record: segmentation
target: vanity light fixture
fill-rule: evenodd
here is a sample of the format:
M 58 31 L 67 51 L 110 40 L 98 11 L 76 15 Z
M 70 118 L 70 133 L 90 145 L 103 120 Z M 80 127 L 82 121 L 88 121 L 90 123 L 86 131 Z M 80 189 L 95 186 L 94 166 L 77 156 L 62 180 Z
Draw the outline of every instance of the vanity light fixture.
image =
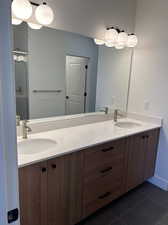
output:
M 107 28 L 105 34 L 105 38 L 106 44 L 110 46 L 111 47 L 113 47 L 115 44 L 118 38 L 119 33 L 118 32 L 114 27 L 110 27 L 112 28 Z
M 30 28 L 31 27 L 33 29 L 41 29 L 43 25 L 48 25 L 52 23 L 54 19 L 54 13 L 51 7 L 48 6 L 47 3 L 43 2 L 43 4 L 39 5 L 40 4 L 27 0 L 13 0 L 12 5 L 12 24 L 14 25 L 18 25 L 22 23 L 24 21 L 26 21 L 32 16 L 33 12 L 33 7 L 31 6 L 35 6 L 36 7 L 35 12 L 35 17 L 37 21 L 37 23 L 35 23 L 27 22 Z
M 20 25 L 23 21 L 19 19 L 12 17 L 12 25 Z
M 105 46 L 110 47 L 114 47 L 116 45 L 112 42 L 110 42 L 106 41 L 105 44 Z
M 50 7 L 44 2 L 44 3 L 38 6 L 35 11 L 35 16 L 37 21 L 42 25 L 48 25 L 52 23 L 54 19 L 54 14 L 52 8 Z
M 134 47 L 138 44 L 138 39 L 136 35 L 135 34 L 131 34 L 127 36 L 129 37 L 128 38 L 126 46 L 129 47 L 133 48 Z
M 115 46 L 116 49 L 119 50 L 124 49 L 125 46 L 117 43 Z
M 130 47 L 132 48 L 136 46 L 138 42 L 138 39 L 136 35 L 134 34 L 127 34 L 124 30 L 120 30 L 119 28 L 110 27 L 106 29 L 105 36 L 104 40 L 94 39 L 94 41 L 97 45 L 101 45 L 105 44 L 105 46 L 110 47 L 115 47 L 117 49 L 124 49 L 126 47 Z
M 128 39 L 128 34 L 126 32 L 122 31 L 118 34 L 117 45 L 124 46 L 126 46 Z
M 94 39 L 94 42 L 98 45 L 104 45 L 106 43 L 102 40 L 98 39 Z
M 42 25 L 41 24 L 37 24 L 28 22 L 29 23 L 27 23 L 30 28 L 33 29 L 38 30 L 42 28 Z
M 18 19 L 25 20 L 29 19 L 32 15 L 33 9 L 31 3 L 30 4 L 29 0 L 13 0 L 12 5 L 12 12 Z

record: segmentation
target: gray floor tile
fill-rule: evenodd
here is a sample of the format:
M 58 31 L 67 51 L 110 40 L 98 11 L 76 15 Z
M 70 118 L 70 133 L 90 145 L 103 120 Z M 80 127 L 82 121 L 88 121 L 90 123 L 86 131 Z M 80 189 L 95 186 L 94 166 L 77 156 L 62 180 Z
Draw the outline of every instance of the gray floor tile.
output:
M 146 199 L 136 207 L 125 215 L 123 216 L 123 220 L 125 221 L 127 225 L 155 225 L 166 215 L 167 209 L 166 211 L 163 207 L 159 206 L 153 202 L 149 199 Z
M 109 225 L 128 225 L 122 220 L 120 219 L 115 221 L 111 224 Z
M 110 207 L 105 207 L 86 219 L 82 224 L 79 225 L 111 225 L 114 221 L 118 220 L 118 216 L 117 218 Z
M 148 197 L 148 198 L 155 202 L 155 203 L 164 207 L 168 210 L 168 192 L 160 189 L 160 188 L 157 187 L 153 185 L 149 188 L 148 189 L 147 191 L 146 189 L 146 193 Z
M 146 199 L 146 196 L 141 190 L 137 189 L 136 189 L 129 192 L 125 195 L 123 196 L 119 199 L 110 204 L 109 207 L 111 207 L 112 210 L 115 215 L 120 217 L 121 216 L 127 213 L 127 212 Z
M 131 191 L 119 199 L 113 202 L 104 208 L 100 210 L 78 225 L 168 225 L 168 193 L 147 182 L 145 183 L 132 191 Z
M 166 214 L 166 215 L 162 217 L 158 223 L 155 224 L 157 225 L 168 225 L 168 214 Z

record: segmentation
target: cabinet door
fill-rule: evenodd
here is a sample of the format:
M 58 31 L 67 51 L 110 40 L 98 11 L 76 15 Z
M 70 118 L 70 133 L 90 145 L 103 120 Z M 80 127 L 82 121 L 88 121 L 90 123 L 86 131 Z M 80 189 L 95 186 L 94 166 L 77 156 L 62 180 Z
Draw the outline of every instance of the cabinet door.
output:
M 78 223 L 81 219 L 82 218 L 83 206 L 83 152 L 76 152 L 78 153 L 74 153 L 69 156 L 69 225 L 73 225 Z
M 128 156 L 128 161 L 127 182 L 127 191 L 137 186 L 142 183 L 146 180 L 154 175 L 156 157 L 157 153 L 157 148 L 159 136 L 159 129 L 154 129 L 156 130 L 149 131 L 135 136 L 129 137 L 127 140 Z
M 145 164 L 144 169 L 145 167 L 144 176 L 144 180 L 145 180 L 153 176 L 155 171 L 155 165 L 157 153 L 157 149 L 158 145 L 159 135 L 160 129 L 156 129 L 148 132 L 147 133 L 145 137 L 145 146 L 146 144 L 145 153 Z
M 65 157 L 56 158 L 52 159 L 47 162 L 48 167 L 47 188 L 47 215 L 48 225 L 67 225 L 68 217 L 68 200 L 69 202 L 68 195 L 68 189 L 69 173 L 68 169 L 69 163 L 69 156 L 65 156 Z
M 140 134 L 128 138 L 127 140 L 128 156 L 128 163 L 127 180 L 127 184 L 126 191 L 127 191 L 133 188 L 140 184 L 144 181 L 144 169 L 145 151 L 145 147 L 144 134 Z
M 19 183 L 20 203 L 21 225 L 47 225 L 47 209 L 46 211 L 47 195 L 47 165 L 45 162 L 41 162 L 43 163 L 40 163 L 24 167 L 19 169 Z

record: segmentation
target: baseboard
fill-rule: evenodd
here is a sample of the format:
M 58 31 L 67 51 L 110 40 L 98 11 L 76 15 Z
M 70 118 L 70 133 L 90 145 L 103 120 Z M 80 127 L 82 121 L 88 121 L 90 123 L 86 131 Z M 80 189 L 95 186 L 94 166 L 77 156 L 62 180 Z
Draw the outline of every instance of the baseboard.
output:
M 153 184 L 166 191 L 168 191 L 168 181 L 167 180 L 160 177 L 156 175 L 147 181 L 149 181 L 149 182 Z

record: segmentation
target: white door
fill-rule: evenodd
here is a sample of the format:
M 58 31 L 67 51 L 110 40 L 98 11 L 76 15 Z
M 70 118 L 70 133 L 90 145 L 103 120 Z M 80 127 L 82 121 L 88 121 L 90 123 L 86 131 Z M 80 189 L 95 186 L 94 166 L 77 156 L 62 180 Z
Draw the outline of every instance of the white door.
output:
M 66 113 L 67 115 L 84 113 L 85 112 L 86 94 L 86 81 L 87 75 L 88 61 L 89 59 L 88 58 L 72 56 L 67 56 L 66 59 Z

